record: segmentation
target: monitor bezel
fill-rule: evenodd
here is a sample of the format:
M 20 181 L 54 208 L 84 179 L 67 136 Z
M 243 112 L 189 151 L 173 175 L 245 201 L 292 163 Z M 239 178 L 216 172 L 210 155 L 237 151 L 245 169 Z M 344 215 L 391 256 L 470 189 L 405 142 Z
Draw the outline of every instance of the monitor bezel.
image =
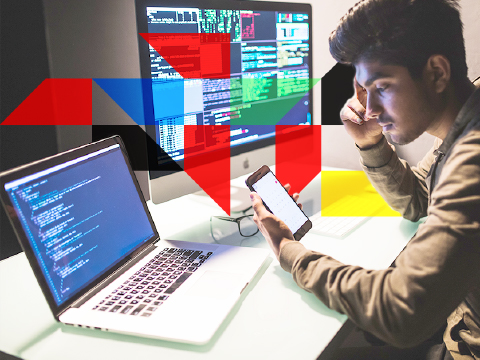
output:
M 47 158 L 37 161 L 0 173 L 0 198 L 18 240 L 31 266 L 40 287 L 55 318 L 58 320 L 60 315 L 87 294 L 93 288 L 97 286 L 133 259 L 138 254 L 142 252 L 148 247 L 159 240 L 159 235 L 145 201 L 137 180 L 133 171 L 122 140 L 119 136 L 115 136 L 73 149 Z M 125 255 L 124 259 L 114 264 L 93 281 L 84 285 L 82 289 L 73 294 L 70 298 L 59 304 L 57 304 L 43 273 L 40 265 L 28 238 L 23 229 L 22 224 L 15 211 L 9 196 L 5 188 L 5 184 L 50 168 L 55 166 L 116 144 L 119 145 L 123 155 L 129 171 L 132 176 L 135 187 L 146 212 L 149 221 L 154 233 L 152 237 L 135 248 Z
M 146 8 L 151 6 L 164 7 L 170 7 L 214 9 L 274 11 L 280 11 L 300 13 L 307 13 L 309 17 L 309 51 L 308 64 L 310 71 L 310 76 L 313 76 L 313 54 L 312 27 L 313 23 L 312 14 L 312 4 L 302 3 L 259 1 L 218 0 L 135 0 L 140 65 L 141 79 L 151 79 L 151 71 L 149 47 L 147 42 L 140 35 L 140 33 L 148 33 L 148 23 L 146 13 Z M 152 180 L 175 173 L 184 168 L 184 160 L 175 161 L 168 166 L 161 168 L 158 165 L 157 153 L 159 146 L 156 142 L 156 126 L 151 124 L 145 124 L 145 131 L 147 136 L 154 141 L 147 141 L 147 153 L 150 179 Z M 275 144 L 275 136 L 272 137 L 230 147 L 231 157 L 271 146 Z M 153 112 L 153 97 L 151 88 L 144 86 L 142 88 L 143 94 L 144 112 Z M 311 115 L 311 123 L 308 127 L 310 132 L 313 125 L 313 87 L 310 87 L 309 93 L 309 111 Z M 304 134 L 307 129 L 302 129 L 301 133 Z

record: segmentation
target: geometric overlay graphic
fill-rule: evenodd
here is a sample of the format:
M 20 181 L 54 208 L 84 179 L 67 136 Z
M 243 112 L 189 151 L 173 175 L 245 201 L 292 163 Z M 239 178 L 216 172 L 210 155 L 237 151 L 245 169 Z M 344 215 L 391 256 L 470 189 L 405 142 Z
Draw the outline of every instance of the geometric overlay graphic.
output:
M 5 125 L 92 125 L 92 79 L 45 79 L 5 120 L 0 124 Z
M 401 216 L 401 214 L 391 208 L 374 188 L 363 171 L 322 171 L 321 176 L 321 212 L 322 216 L 342 217 L 357 217 L 372 216 L 395 217 Z
M 307 95 L 314 85 L 318 83 L 321 79 L 297 78 L 293 78 L 294 73 L 283 79 L 278 78 L 278 74 L 273 74 L 269 77 L 263 73 L 245 76 L 241 79 L 231 79 L 230 91 L 234 94 L 236 89 L 240 89 L 239 96 L 231 96 L 230 109 L 231 118 L 230 121 L 231 125 L 293 125 L 298 123 L 294 116 L 284 116 L 287 115 L 294 115 L 296 106 L 306 106 Z M 283 71 L 283 76 L 288 76 L 287 71 Z M 251 107 L 250 104 L 256 102 L 255 107 Z
M 353 80 L 355 76 L 355 70 L 353 66 L 349 66 L 338 63 L 328 71 L 321 79 L 321 121 L 322 125 L 343 125 L 343 124 L 340 118 L 340 112 L 346 101 L 354 95 Z
M 143 87 L 151 86 L 151 79 L 127 78 L 94 78 L 93 81 L 100 86 L 111 99 L 115 101 L 117 105 L 139 125 L 154 125 L 153 113 L 144 113 L 143 92 Z
M 159 33 L 139 33 L 175 70 L 185 79 L 226 79 L 230 78 L 230 33 L 185 33 L 181 34 Z
M 185 143 L 185 150 L 184 169 L 187 173 L 225 212 L 230 215 L 230 125 L 184 125 Z
M 289 183 L 291 186 L 291 191 L 298 193 L 304 189 L 321 171 L 321 125 L 306 126 L 302 125 L 291 126 L 285 125 L 276 125 L 276 142 L 275 153 L 276 175 L 280 182 L 284 184 Z M 305 130 L 297 131 L 302 128 Z
M 100 79 L 96 78 L 94 80 L 138 125 L 155 125 L 155 118 L 167 118 L 184 113 L 185 106 L 184 102 L 185 92 L 185 83 L 184 79 L 169 79 L 153 82 L 152 79 L 138 79 L 134 78 L 126 79 L 104 78 Z M 150 107 L 149 111 L 144 111 L 144 103 L 143 94 L 150 94 L 154 97 L 151 100 L 153 108 Z M 183 117 L 178 117 L 168 121 L 170 125 L 184 125 Z
M 133 171 L 150 171 L 148 170 L 158 171 L 178 172 L 184 170 L 174 160 L 166 161 L 160 164 L 153 161 L 149 162 L 153 158 L 145 156 L 147 149 L 151 149 L 165 158 L 169 157 L 159 146 L 156 141 L 146 134 L 145 130 L 138 125 L 91 125 L 92 142 L 98 141 L 115 135 L 119 135 L 124 143 Z

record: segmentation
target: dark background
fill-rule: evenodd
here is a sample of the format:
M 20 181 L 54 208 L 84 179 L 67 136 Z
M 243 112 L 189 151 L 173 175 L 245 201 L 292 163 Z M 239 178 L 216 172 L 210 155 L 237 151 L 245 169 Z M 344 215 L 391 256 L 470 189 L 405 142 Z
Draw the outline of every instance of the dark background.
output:
M 5 119 L 44 79 L 49 77 L 49 73 L 42 0 L 25 0 L 5 1 L 1 0 L 0 11 L 0 84 L 0 122 Z M 4 170 L 46 157 L 57 153 L 57 142 L 55 126 L 26 126 L 0 125 L 0 172 Z M 0 260 L 20 252 L 21 250 L 3 208 L 0 212 Z

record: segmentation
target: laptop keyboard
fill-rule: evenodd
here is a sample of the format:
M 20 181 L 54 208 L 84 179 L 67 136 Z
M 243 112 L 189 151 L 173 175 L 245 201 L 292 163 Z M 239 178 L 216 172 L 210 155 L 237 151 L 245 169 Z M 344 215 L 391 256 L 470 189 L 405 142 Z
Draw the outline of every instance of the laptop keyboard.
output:
M 98 311 L 148 317 L 176 291 L 180 285 L 210 257 L 214 253 L 188 249 L 165 248 L 144 266 L 97 305 L 92 309 Z

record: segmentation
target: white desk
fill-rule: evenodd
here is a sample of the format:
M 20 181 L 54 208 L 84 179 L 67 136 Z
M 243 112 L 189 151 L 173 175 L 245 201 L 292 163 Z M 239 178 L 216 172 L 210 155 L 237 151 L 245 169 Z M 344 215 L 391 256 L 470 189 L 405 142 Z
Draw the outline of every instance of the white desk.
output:
M 170 359 L 315 359 L 326 347 L 345 323 L 347 317 L 329 309 L 311 294 L 297 287 L 289 274 L 283 271 L 272 254 L 254 281 L 243 294 L 241 299 L 214 337 L 212 341 L 203 346 L 194 346 L 65 326 L 55 321 L 42 294 L 24 254 L 22 253 L 0 262 L 0 350 L 27 359 Z M 341 240 L 309 234 L 301 241 L 308 247 L 327 253 L 345 262 L 375 269 L 388 267 L 416 231 L 417 225 L 400 218 L 372 218 L 346 238 Z M 220 215 L 222 210 L 209 201 L 199 200 L 196 194 L 159 205 L 148 204 L 162 238 L 207 242 L 213 242 L 210 233 L 209 220 L 211 215 Z M 302 195 L 307 210 L 318 211 L 319 203 L 306 198 L 314 194 L 319 195 L 319 181 L 315 180 Z M 267 248 L 267 244 L 261 234 L 243 241 L 240 245 Z

